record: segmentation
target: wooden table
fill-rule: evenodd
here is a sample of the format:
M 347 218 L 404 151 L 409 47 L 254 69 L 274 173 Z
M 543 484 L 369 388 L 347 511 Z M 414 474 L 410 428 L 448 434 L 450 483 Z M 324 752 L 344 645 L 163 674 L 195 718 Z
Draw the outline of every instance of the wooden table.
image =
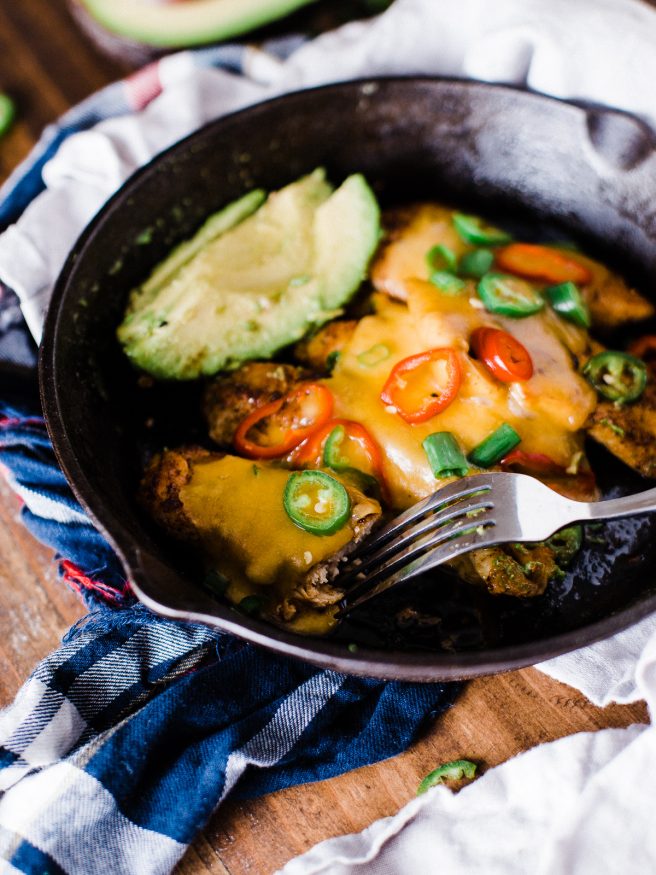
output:
M 420 778 L 441 763 L 456 758 L 471 758 L 487 769 L 532 746 L 576 732 L 648 721 L 644 704 L 596 709 L 579 692 L 552 681 L 533 668 L 469 682 L 455 706 L 429 729 L 425 737 L 400 757 L 317 784 L 289 789 L 248 803 L 227 803 L 200 834 L 176 871 L 189 875 L 203 873 L 241 875 L 266 875 L 324 838 L 363 829 L 375 819 L 392 814 L 413 797 Z M 4 0 L 0 5 L 0 88 L 11 92 L 19 100 L 19 120 L 8 137 L 0 144 L 0 180 L 24 157 L 46 123 L 93 91 L 128 72 L 127 64 L 106 59 L 83 37 L 67 13 L 63 0 Z M 76 596 L 57 580 L 52 554 L 35 543 L 18 522 L 18 501 L 0 479 L 0 706 L 9 702 L 38 659 L 56 647 L 63 633 L 84 611 Z

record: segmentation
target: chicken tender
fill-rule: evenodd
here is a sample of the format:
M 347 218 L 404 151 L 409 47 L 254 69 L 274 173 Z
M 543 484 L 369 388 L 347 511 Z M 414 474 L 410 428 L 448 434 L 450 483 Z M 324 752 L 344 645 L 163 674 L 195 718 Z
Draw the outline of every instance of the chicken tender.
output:
M 262 600 L 261 613 L 276 622 L 292 625 L 297 631 L 324 633 L 332 626 L 336 604 L 344 593 L 335 583 L 341 562 L 371 530 L 381 517 L 381 504 L 362 493 L 350 480 L 331 472 L 344 486 L 350 499 L 350 520 L 335 533 L 320 536 L 304 530 L 290 520 L 283 507 L 283 493 L 291 471 L 222 454 L 192 448 L 168 451 L 154 458 L 147 469 L 141 485 L 141 500 L 155 520 L 172 536 L 186 542 L 199 543 L 208 558 L 208 566 L 224 575 L 227 583 L 226 597 L 236 605 L 253 595 Z
M 208 386 L 205 392 L 203 402 L 203 413 L 208 424 L 209 434 L 213 441 L 220 446 L 227 447 L 231 446 L 236 430 L 245 417 L 257 409 L 288 394 L 295 385 L 308 378 L 309 374 L 305 369 L 293 365 L 270 362 L 250 362 L 227 375 L 216 378 Z

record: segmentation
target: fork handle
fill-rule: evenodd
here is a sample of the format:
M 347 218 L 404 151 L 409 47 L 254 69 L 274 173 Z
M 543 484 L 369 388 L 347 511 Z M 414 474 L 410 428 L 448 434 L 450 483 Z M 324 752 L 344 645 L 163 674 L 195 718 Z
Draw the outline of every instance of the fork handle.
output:
M 587 504 L 587 515 L 577 518 L 582 521 L 589 520 L 604 520 L 625 517 L 656 510 L 656 488 L 632 495 L 619 498 L 606 500 Z

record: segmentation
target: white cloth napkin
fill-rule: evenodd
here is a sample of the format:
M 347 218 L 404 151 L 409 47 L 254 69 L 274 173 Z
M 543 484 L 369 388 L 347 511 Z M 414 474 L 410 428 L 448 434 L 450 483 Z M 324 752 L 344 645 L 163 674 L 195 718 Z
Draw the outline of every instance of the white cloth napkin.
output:
M 45 169 L 46 191 L 35 200 L 17 224 L 0 236 L 0 277 L 17 292 L 32 333 L 38 339 L 53 284 L 68 251 L 85 224 L 135 168 L 203 122 L 274 94 L 325 82 L 378 74 L 437 74 L 519 84 L 563 98 L 585 99 L 629 109 L 656 126 L 656 11 L 638 0 L 455 0 L 396 0 L 390 10 L 372 22 L 352 24 L 307 44 L 281 63 L 253 49 L 244 77 L 195 68 L 181 55 L 165 59 L 159 70 L 165 91 L 142 112 L 110 120 L 68 139 Z M 656 872 L 656 827 L 650 777 L 656 772 L 656 730 L 649 726 L 582 734 L 538 747 L 491 771 L 456 796 L 439 787 L 408 805 L 395 817 L 377 822 L 363 833 L 326 842 L 284 867 L 284 875 L 347 875 L 418 875 L 440 873 L 575 875 Z M 541 665 L 540 669 L 582 691 L 597 704 L 646 698 L 650 709 L 656 705 L 656 616 L 608 640 Z

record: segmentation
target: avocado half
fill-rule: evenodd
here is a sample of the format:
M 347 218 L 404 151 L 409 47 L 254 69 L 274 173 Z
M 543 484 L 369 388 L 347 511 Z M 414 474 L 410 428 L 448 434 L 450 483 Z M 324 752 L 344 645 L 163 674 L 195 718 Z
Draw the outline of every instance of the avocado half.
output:
M 109 31 L 132 40 L 161 48 L 172 48 L 210 43 L 231 38 L 283 17 L 316 0 L 169 0 L 165 2 L 154 2 L 150 0 L 76 0 L 98 22 Z
M 322 168 L 267 196 L 262 190 L 254 190 L 211 216 L 194 237 L 177 247 L 130 296 L 129 304 L 117 334 L 127 356 L 140 369 L 162 379 L 189 380 L 237 367 L 244 361 L 268 357 L 336 316 L 360 287 L 380 238 L 380 215 L 377 200 L 362 174 L 351 175 L 335 191 Z

